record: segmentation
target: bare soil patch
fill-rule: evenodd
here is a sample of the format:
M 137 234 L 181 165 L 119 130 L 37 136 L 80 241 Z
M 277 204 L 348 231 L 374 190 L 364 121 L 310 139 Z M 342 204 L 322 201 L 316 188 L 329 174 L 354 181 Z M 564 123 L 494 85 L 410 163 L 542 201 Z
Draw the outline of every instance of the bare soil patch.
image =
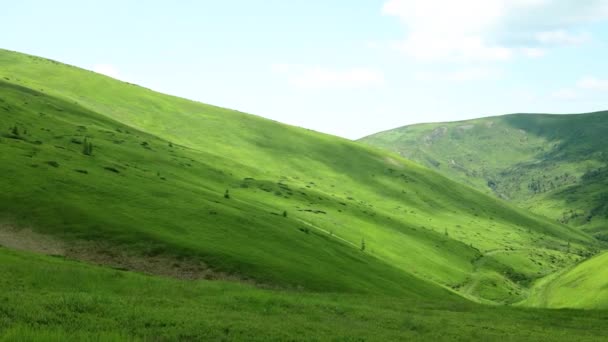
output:
M 27 251 L 49 255 L 65 255 L 65 246 L 63 242 L 52 237 L 39 234 L 29 229 L 17 229 L 9 225 L 4 224 L 0 224 L 0 246 L 16 250 Z
M 8 224 L 0 224 L 0 246 L 14 250 L 25 251 L 54 256 L 60 256 L 70 259 L 127 271 L 132 271 L 152 275 L 163 276 L 181 279 L 192 280 L 204 279 L 211 280 L 237 281 L 259 286 L 268 287 L 257 283 L 250 279 L 213 270 L 204 263 L 197 260 L 180 258 L 164 254 L 149 256 L 135 254 L 127 249 L 96 241 L 64 241 L 52 236 L 38 233 L 28 227 L 20 229 Z

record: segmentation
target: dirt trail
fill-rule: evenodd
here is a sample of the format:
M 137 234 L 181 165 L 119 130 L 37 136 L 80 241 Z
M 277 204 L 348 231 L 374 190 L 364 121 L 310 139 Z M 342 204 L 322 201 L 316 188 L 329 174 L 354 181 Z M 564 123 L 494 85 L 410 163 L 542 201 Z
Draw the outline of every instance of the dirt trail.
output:
M 301 219 L 296 219 L 300 222 L 312 228 L 327 234 L 328 235 L 347 244 L 352 246 L 356 248 L 360 248 L 360 246 L 358 246 L 352 242 L 345 239 L 341 237 L 336 235 L 331 232 L 317 226 L 311 223 Z

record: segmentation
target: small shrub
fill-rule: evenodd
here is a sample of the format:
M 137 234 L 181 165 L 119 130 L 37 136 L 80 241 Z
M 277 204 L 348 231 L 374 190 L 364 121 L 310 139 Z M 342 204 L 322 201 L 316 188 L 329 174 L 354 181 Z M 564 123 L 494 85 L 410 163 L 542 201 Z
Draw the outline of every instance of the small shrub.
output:
M 287 211 L 283 211 L 283 212 L 282 216 L 286 218 L 288 216 Z
M 82 152 L 84 155 L 91 156 L 93 152 L 93 144 L 87 140 L 86 136 L 83 142 L 83 150 Z
M 105 170 L 112 172 L 117 173 L 117 174 L 121 172 L 120 171 L 113 167 L 104 167 Z
M 59 167 L 59 163 L 55 161 L 47 161 L 46 164 L 53 167 L 57 168 Z
M 230 194 L 228 189 L 227 188 L 224 194 L 224 198 L 226 199 L 230 199 Z

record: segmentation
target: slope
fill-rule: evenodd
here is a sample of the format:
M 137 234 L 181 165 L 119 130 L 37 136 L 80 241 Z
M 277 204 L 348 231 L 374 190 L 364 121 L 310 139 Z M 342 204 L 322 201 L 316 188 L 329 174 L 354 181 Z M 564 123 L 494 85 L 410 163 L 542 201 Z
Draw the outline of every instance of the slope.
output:
M 606 228 L 608 214 L 606 186 L 608 182 L 608 150 L 604 142 L 608 126 L 608 111 L 586 114 L 566 115 L 519 114 L 448 123 L 427 124 L 408 126 L 376 134 L 362 139 L 365 143 L 391 150 L 434 169 L 451 178 L 470 185 L 480 190 L 508 200 L 558 221 L 583 228 L 600 238 L 608 239 Z
M 585 234 L 510 206 L 393 155 L 341 139 L 249 115 L 165 95 L 53 61 L 7 51 L 0 51 L 0 109 L 4 136 L 0 142 L 0 166 L 3 178 L 0 184 L 0 214 L 7 226 L 30 229 L 62 239 L 75 250 L 93 244 L 94 254 L 116 254 L 116 249 L 149 257 L 164 256 L 178 260 L 194 260 L 220 277 L 225 275 L 268 285 L 328 292 L 367 292 L 443 298 L 454 297 L 437 285 L 453 288 L 470 297 L 498 302 L 513 302 L 525 298 L 530 281 L 562 269 L 593 252 L 594 242 Z M 93 143 L 92 154 L 84 148 Z
M 545 310 L 484 306 L 469 302 L 435 301 L 406 297 L 387 297 L 356 294 L 331 294 L 269 290 L 232 282 L 184 281 L 145 276 L 117 270 L 92 266 L 55 257 L 47 257 L 0 248 L 0 341 L 143 341 L 208 340 L 253 341 L 286 340 L 294 341 L 311 340 L 377 341 L 418 340 L 424 341 L 489 340 L 597 341 L 606 336 L 608 311 Z
M 543 279 L 536 284 L 531 295 L 523 304 L 528 306 L 558 308 L 608 309 L 608 253 L 603 253 L 579 264 L 572 268 L 559 273 L 554 276 Z

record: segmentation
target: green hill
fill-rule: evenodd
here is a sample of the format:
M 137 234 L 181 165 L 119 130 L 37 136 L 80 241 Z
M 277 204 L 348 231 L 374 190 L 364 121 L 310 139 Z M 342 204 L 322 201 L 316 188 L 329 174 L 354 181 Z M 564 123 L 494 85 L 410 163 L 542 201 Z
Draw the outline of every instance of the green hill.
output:
M 603 253 L 559 274 L 555 276 L 543 279 L 536 284 L 531 296 L 524 303 L 525 305 L 542 307 L 561 308 L 608 309 L 608 253 Z
M 516 114 L 458 122 L 414 125 L 379 133 L 362 139 L 365 143 L 394 151 L 405 157 L 434 169 L 451 178 L 470 185 L 560 222 L 580 227 L 602 239 L 608 240 L 608 191 L 608 148 L 604 141 L 608 128 L 608 111 L 586 114 L 566 115 Z
M 56 256 L 56 258 L 24 256 L 0 248 L 0 256 L 10 265 L 0 285 L 18 298 L 2 297 L 12 305 L 0 313 L 0 328 L 39 322 L 55 328 L 69 316 L 76 326 L 86 326 L 85 319 L 108 320 L 121 303 L 136 302 L 121 318 L 142 315 L 157 325 L 165 313 L 183 319 L 201 307 L 188 300 L 215 286 L 204 281 L 186 282 L 119 273 L 59 259 L 75 260 L 173 278 L 230 280 L 250 285 L 237 285 L 224 314 L 231 317 L 258 296 L 251 285 L 265 288 L 264 303 L 274 291 L 285 291 L 287 312 L 302 310 L 299 296 L 322 296 L 318 303 L 310 305 L 323 309 L 334 295 L 393 298 L 410 303 L 429 301 L 446 305 L 469 305 L 457 294 L 481 302 L 510 303 L 525 299 L 533 281 L 569 267 L 596 251 L 597 243 L 584 232 L 537 216 L 455 182 L 395 155 L 349 141 L 238 112 L 165 95 L 46 59 L 0 49 L 0 246 Z M 186 305 L 183 311 L 153 313 L 144 302 L 146 290 L 156 302 L 168 291 L 167 305 Z M 64 305 L 63 315 L 46 316 L 42 313 L 57 305 Z M 19 311 L 19 300 L 29 303 L 29 314 Z M 313 321 L 323 312 L 311 310 L 306 319 Z M 326 309 L 339 311 L 353 302 L 339 299 L 341 307 Z M 517 311 L 515 321 L 532 314 Z M 219 290 L 230 292 L 230 285 L 217 285 Z M 143 288 L 143 294 L 134 295 L 132 287 Z M 174 333 L 190 330 L 180 325 Z

